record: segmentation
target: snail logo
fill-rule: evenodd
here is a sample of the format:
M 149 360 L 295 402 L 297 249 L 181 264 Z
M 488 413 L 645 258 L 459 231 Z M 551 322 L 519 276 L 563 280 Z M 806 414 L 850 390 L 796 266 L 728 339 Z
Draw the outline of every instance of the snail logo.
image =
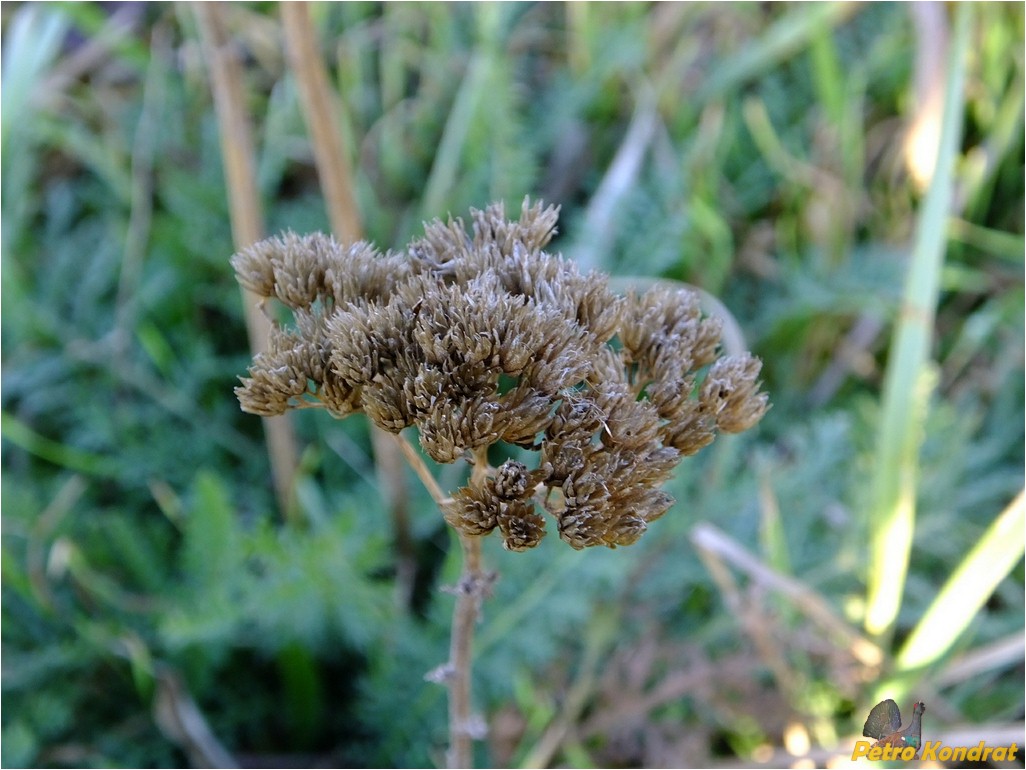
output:
M 944 746 L 939 740 L 922 742 L 922 716 L 926 709 L 924 703 L 915 701 L 910 724 L 903 730 L 900 711 L 895 701 L 888 699 L 876 705 L 871 711 L 863 729 L 863 736 L 875 739 L 874 743 L 862 740 L 856 741 L 851 760 L 856 760 L 863 757 L 871 761 L 917 760 L 946 762 L 953 761 L 1016 761 L 1019 748 L 1015 742 L 1009 746 L 989 747 L 981 740 L 977 746 Z

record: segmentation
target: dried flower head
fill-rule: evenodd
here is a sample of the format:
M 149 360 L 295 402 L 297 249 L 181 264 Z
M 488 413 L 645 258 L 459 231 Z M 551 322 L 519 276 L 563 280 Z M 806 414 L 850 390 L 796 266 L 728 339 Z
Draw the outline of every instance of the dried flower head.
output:
M 750 355 L 719 356 L 720 322 L 702 314 L 694 292 L 657 287 L 639 295 L 617 296 L 602 273 L 581 273 L 575 264 L 543 250 L 554 235 L 558 209 L 524 201 L 519 221 L 507 221 L 501 203 L 472 213 L 472 236 L 461 220 L 431 223 L 403 254 L 381 254 L 364 242 L 344 247 L 328 236 L 287 234 L 257 243 L 231 259 L 240 283 L 266 301 L 275 300 L 292 312 L 291 326 L 275 323 L 268 351 L 257 355 L 236 393 L 245 411 L 273 416 L 294 408 L 320 406 L 339 417 L 362 411 L 380 428 L 395 433 L 416 425 L 424 451 L 438 462 L 451 463 L 501 441 L 538 452 L 535 469 L 513 459 L 453 494 L 442 511 L 448 523 L 466 535 L 481 536 L 498 529 L 510 551 L 534 547 L 545 533 L 544 511 L 554 517 L 561 538 L 575 548 L 632 544 L 674 501 L 659 488 L 679 461 L 710 443 L 718 431 L 737 433 L 756 425 L 768 408 L 768 397 L 759 391 L 760 361 Z

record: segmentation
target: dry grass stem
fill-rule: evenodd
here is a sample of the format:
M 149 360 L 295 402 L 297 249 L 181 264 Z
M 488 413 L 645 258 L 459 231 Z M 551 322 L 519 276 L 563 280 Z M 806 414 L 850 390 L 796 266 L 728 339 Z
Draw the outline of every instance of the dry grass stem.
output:
M 784 595 L 805 615 L 818 624 L 843 643 L 855 658 L 866 666 L 879 667 L 883 661 L 883 653 L 877 645 L 859 634 L 835 613 L 820 595 L 795 579 L 780 574 L 765 565 L 736 542 L 710 524 L 702 523 L 693 528 L 691 538 L 701 555 L 715 556 L 715 561 L 706 563 L 718 563 L 722 558 L 767 587 Z
M 779 688 L 790 695 L 797 684 L 796 674 L 788 664 L 784 655 L 772 632 L 773 624 L 770 618 L 764 615 L 761 608 L 761 602 L 746 599 L 734 578 L 716 552 L 711 549 L 699 548 L 699 555 L 720 590 L 731 613 L 739 621 L 750 637 L 758 653 L 759 657 L 772 674 Z
M 361 239 L 364 234 L 354 188 L 352 170 L 347 156 L 339 117 L 340 105 L 335 91 L 331 88 L 307 5 L 300 3 L 284 3 L 281 10 L 288 62 L 296 81 L 309 132 L 320 183 L 325 196 L 327 211 L 333 232 L 349 243 Z M 392 518 L 397 558 L 397 593 L 400 602 L 406 604 L 412 594 L 416 566 L 414 541 L 409 522 L 409 501 L 403 481 L 402 460 L 396 446 L 380 428 L 371 424 L 371 436 L 379 488 Z
M 642 163 L 658 127 L 659 119 L 655 96 L 650 89 L 644 89 L 641 93 L 626 134 L 600 184 L 592 196 L 585 214 L 585 224 L 581 231 L 587 234 L 574 254 L 574 259 L 583 267 L 594 269 L 601 267 L 604 260 L 605 252 L 616 223 L 615 213 L 619 204 L 627 192 L 633 187 L 640 172 Z
M 338 119 L 338 98 L 329 85 L 327 73 L 319 52 L 320 48 L 309 15 L 309 6 L 304 3 L 284 3 L 280 6 L 289 65 L 294 74 L 310 134 L 313 151 L 333 230 L 343 240 L 351 242 L 364 237 L 352 183 L 352 175 L 344 148 L 342 131 Z
M 962 682 L 990 671 L 1021 663 L 1026 655 L 1026 632 L 1016 632 L 987 645 L 966 652 L 952 659 L 933 680 L 935 687 L 942 687 Z
M 263 221 L 253 160 L 254 154 L 251 128 L 246 114 L 242 70 L 237 58 L 230 49 L 222 24 L 220 7 L 216 3 L 200 2 L 192 4 L 199 26 L 204 54 L 208 64 L 218 123 L 221 148 L 226 178 L 233 238 L 237 249 L 245 248 L 263 237 Z M 283 516 L 288 517 L 293 509 L 293 483 L 298 456 L 294 434 L 286 415 L 263 418 L 276 497 Z M 270 320 L 256 307 L 259 299 L 253 292 L 243 288 L 244 309 L 250 346 L 255 354 L 267 350 L 271 327 Z
M 161 732 L 171 741 L 185 752 L 193 767 L 222 768 L 235 768 L 240 766 L 217 738 L 181 676 L 173 669 L 166 665 L 161 665 L 156 672 L 156 693 L 153 700 L 154 720 Z

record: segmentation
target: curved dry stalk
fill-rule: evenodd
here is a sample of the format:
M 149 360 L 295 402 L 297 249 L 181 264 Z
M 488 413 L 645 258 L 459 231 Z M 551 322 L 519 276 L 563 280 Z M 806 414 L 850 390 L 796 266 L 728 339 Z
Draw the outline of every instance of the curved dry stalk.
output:
M 807 617 L 828 632 L 845 645 L 852 656 L 869 669 L 878 669 L 884 661 L 883 652 L 879 646 L 860 634 L 834 612 L 827 602 L 817 593 L 796 579 L 783 575 L 767 566 L 732 539 L 710 524 L 704 522 L 694 526 L 690 538 L 703 562 L 713 570 L 726 570 L 726 563 L 730 563 L 756 581 L 780 593 L 791 601 Z

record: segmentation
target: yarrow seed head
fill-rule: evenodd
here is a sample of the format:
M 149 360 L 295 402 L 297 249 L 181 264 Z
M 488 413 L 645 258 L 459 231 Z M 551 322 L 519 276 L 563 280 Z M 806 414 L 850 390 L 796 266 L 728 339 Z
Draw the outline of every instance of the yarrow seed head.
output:
M 498 528 L 506 548 L 518 551 L 538 545 L 547 524 L 539 509 L 554 518 L 561 538 L 573 547 L 631 545 L 674 501 L 659 488 L 680 460 L 712 442 L 718 431 L 737 433 L 755 426 L 768 409 L 768 395 L 759 391 L 760 360 L 750 355 L 720 356 L 720 321 L 702 315 L 695 292 L 658 286 L 642 294 L 614 295 L 603 273 L 582 274 L 574 263 L 544 251 L 555 232 L 558 209 L 524 201 L 518 221 L 507 220 L 501 203 L 472 213 L 472 236 L 461 221 L 434 222 L 400 254 L 382 254 L 363 241 L 345 247 L 329 236 L 285 234 L 256 244 L 231 258 L 239 282 L 266 302 L 275 301 L 291 311 L 291 325 L 274 322 L 268 351 L 258 354 L 236 393 L 245 412 L 268 416 L 303 407 L 323 407 L 338 417 L 361 411 L 383 430 L 395 433 L 416 425 L 423 450 L 437 462 L 450 463 L 501 441 L 538 452 L 536 469 L 514 459 L 456 491 L 442 511 L 447 522 L 467 536 L 482 536 Z

